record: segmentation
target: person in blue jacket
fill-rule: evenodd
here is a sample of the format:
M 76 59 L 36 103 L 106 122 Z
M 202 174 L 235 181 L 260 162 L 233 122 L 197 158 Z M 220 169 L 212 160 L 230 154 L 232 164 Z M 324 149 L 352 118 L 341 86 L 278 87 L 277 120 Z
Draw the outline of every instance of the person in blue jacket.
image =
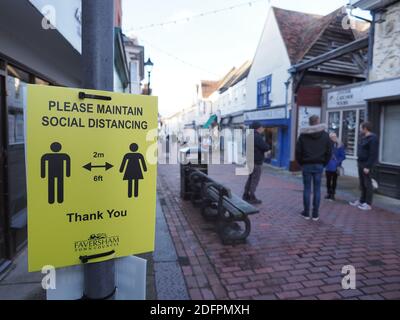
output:
M 336 192 L 337 182 L 339 174 L 338 172 L 340 167 L 342 166 L 342 162 L 346 159 L 345 148 L 342 142 L 338 138 L 335 132 L 330 133 L 330 138 L 332 142 L 333 146 L 333 150 L 331 159 L 325 169 L 326 174 L 327 188 L 327 194 L 325 198 L 329 200 L 335 200 L 335 196 Z

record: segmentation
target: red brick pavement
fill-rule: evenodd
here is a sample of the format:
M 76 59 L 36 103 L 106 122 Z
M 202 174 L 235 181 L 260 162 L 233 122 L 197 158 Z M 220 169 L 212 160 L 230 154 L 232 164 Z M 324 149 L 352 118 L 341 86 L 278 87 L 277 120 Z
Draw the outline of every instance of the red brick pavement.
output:
M 317 222 L 305 220 L 298 215 L 301 210 L 302 198 L 301 185 L 294 180 L 264 172 L 256 195 L 264 201 L 260 208 L 260 213 L 251 217 L 252 231 L 246 244 L 223 246 L 214 230 L 214 224 L 204 221 L 198 209 L 193 207 L 190 202 L 182 201 L 179 196 L 179 169 L 177 165 L 160 165 L 159 172 L 158 192 L 165 216 L 179 257 L 191 299 L 400 299 L 400 216 L 380 209 L 375 209 L 370 212 L 362 212 L 355 208 L 350 207 L 344 199 L 333 203 L 324 201 L 321 207 L 321 219 Z M 230 187 L 234 192 L 241 196 L 246 177 L 234 175 L 234 166 L 212 166 L 210 170 L 210 176 Z M 357 290 L 342 290 L 341 285 L 342 276 L 341 271 L 344 265 L 353 265 L 356 269 Z

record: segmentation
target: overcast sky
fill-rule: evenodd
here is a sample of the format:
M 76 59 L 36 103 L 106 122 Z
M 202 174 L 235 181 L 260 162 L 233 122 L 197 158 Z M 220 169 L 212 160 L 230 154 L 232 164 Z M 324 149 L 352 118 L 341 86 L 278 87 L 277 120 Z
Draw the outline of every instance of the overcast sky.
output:
M 234 66 L 239 67 L 245 60 L 253 58 L 270 5 L 293 10 L 325 15 L 348 3 L 348 0 L 280 0 L 262 1 L 249 5 L 215 14 L 197 18 L 181 23 L 160 27 L 150 28 L 139 30 L 141 27 L 172 20 L 186 18 L 204 12 L 211 11 L 249 2 L 244 0 L 123 0 L 123 31 L 129 35 L 136 35 L 139 39 L 140 43 L 145 46 L 146 60 L 149 56 L 154 63 L 151 81 L 154 95 L 159 96 L 159 110 L 161 115 L 168 116 L 191 105 L 196 84 L 201 79 L 219 79 Z

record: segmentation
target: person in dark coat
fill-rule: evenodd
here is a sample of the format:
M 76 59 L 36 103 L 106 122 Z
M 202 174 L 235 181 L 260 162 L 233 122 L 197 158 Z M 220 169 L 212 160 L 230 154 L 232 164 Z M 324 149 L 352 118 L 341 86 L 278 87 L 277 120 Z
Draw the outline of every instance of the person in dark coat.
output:
M 372 209 L 371 205 L 373 201 L 373 187 L 371 173 L 378 160 L 379 152 L 379 141 L 377 135 L 372 132 L 372 126 L 370 122 L 365 122 L 360 125 L 361 140 L 359 140 L 357 156 L 358 158 L 358 169 L 361 193 L 360 199 L 349 203 L 350 205 L 355 206 L 364 211 L 368 211 Z
M 269 152 L 271 148 L 263 139 L 262 134 L 264 131 L 264 127 L 258 122 L 254 122 L 251 127 L 254 131 L 254 168 L 252 172 L 249 176 L 244 189 L 243 200 L 244 200 L 252 204 L 260 204 L 263 202 L 255 197 L 255 192 L 260 180 L 262 171 L 262 166 L 265 160 L 265 154 Z
M 128 180 L 128 197 L 131 198 L 132 196 L 132 185 L 134 181 L 134 197 L 137 198 L 139 194 L 139 180 L 143 180 L 143 171 L 146 172 L 147 168 L 145 160 L 142 154 L 137 152 L 138 150 L 138 146 L 136 143 L 132 143 L 130 146 L 131 153 L 127 153 L 124 157 L 120 167 L 120 172 L 122 173 L 124 172 L 123 180 Z
M 342 162 L 346 159 L 345 148 L 342 142 L 337 137 L 336 133 L 333 132 L 329 135 L 333 145 L 332 155 L 331 159 L 325 169 L 327 185 L 327 196 L 324 198 L 335 201 L 335 197 L 338 177 L 339 176 L 338 169 L 342 166 Z
M 311 188 L 313 184 L 313 204 L 312 217 L 314 221 L 319 221 L 319 212 L 321 193 L 321 183 L 324 167 L 327 165 L 331 158 L 332 152 L 332 144 L 329 135 L 326 131 L 328 127 L 324 124 L 320 124 L 320 118 L 314 114 L 309 120 L 309 126 L 301 129 L 301 133 L 296 146 L 296 160 L 302 167 L 304 188 L 303 197 L 304 211 L 301 213 L 304 218 L 308 220 L 310 219 L 310 208 Z

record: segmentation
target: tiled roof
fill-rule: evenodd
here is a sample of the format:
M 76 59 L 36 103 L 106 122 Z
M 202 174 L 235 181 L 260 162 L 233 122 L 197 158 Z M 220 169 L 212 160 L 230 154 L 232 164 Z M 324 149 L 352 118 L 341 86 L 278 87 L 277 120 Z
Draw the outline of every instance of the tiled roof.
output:
M 292 64 L 295 64 L 298 60 L 300 48 L 307 45 L 302 43 L 301 39 L 304 38 L 307 43 L 311 42 L 310 38 L 314 39 L 315 33 L 307 35 L 305 34 L 305 30 L 309 28 L 309 26 L 320 21 L 323 17 L 322 16 L 310 14 L 273 7 L 273 10 L 284 42 L 286 46 L 289 57 Z
M 250 71 L 252 64 L 252 62 L 250 61 L 246 61 L 242 66 L 238 68 L 234 78 L 232 81 L 231 87 L 232 86 L 233 86 L 247 77 Z
M 203 80 L 201 81 L 202 97 L 206 99 L 211 95 L 211 94 L 217 90 L 220 84 L 220 81 L 213 81 L 207 80 Z
M 237 69 L 236 68 L 232 69 L 225 77 L 225 81 L 221 82 L 221 84 L 219 87 L 219 91 L 222 92 L 226 91 L 229 88 L 233 86 L 245 78 L 246 78 L 250 70 L 251 65 L 251 61 L 247 61 Z
M 336 20 L 338 16 L 347 14 L 343 12 L 342 7 L 327 15 L 323 16 L 288 10 L 273 7 L 275 15 L 281 34 L 286 46 L 291 63 L 295 64 L 301 61 L 307 52 L 318 39 L 327 27 Z
M 248 76 L 251 67 L 252 61 L 247 61 L 238 68 L 233 67 L 221 80 L 217 81 L 203 80 L 201 81 L 202 93 L 202 97 L 206 99 L 210 97 L 212 93 L 218 90 L 222 92 L 226 90 L 230 87 L 233 86 Z
M 233 78 L 234 78 L 237 71 L 237 70 L 234 66 L 221 80 L 218 88 L 219 90 L 223 88 L 228 88 L 230 83 L 231 83 Z

